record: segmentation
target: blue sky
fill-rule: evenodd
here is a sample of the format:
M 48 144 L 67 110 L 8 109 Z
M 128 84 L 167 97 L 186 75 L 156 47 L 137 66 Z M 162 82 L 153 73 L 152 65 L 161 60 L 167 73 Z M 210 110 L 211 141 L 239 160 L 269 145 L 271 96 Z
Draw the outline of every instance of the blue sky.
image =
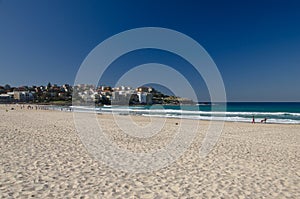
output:
M 113 35 L 126 30 L 134 28 L 151 26 L 169 28 L 183 33 L 191 37 L 201 44 L 214 60 L 223 78 L 229 101 L 300 101 L 300 3 L 296 1 L 179 1 L 116 1 L 36 0 L 17 1 L 13 0 L 0 0 L 0 86 L 8 83 L 14 86 L 27 85 L 44 85 L 49 82 L 60 84 L 66 83 L 73 84 L 78 69 L 89 52 L 101 42 Z M 130 53 L 115 61 L 101 83 L 106 84 L 113 84 L 113 80 L 116 76 L 116 71 L 122 71 L 121 66 L 129 69 L 137 63 L 141 64 L 151 61 L 168 64 L 180 71 L 187 71 L 186 75 L 203 101 L 209 99 L 205 85 L 200 76 L 194 75 L 187 63 L 166 52 L 145 50 Z M 170 76 L 170 82 L 174 80 Z

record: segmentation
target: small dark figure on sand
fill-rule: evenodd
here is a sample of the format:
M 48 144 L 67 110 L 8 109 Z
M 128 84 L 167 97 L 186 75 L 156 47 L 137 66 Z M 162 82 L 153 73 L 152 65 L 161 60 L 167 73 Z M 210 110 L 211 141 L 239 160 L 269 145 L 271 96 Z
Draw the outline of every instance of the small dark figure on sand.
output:
M 252 124 L 256 123 L 255 122 L 255 119 L 253 115 L 252 120 Z
M 261 120 L 261 123 L 266 123 L 267 119 L 268 118 L 265 118 Z

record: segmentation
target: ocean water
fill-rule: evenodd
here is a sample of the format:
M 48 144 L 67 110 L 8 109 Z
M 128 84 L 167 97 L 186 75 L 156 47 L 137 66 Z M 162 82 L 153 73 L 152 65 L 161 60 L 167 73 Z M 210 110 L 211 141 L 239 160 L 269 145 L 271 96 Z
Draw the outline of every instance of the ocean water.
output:
M 129 114 L 136 114 L 144 116 L 166 117 L 175 118 L 197 119 L 204 120 L 219 120 L 241 122 L 252 122 L 252 117 L 254 116 L 256 122 L 260 122 L 265 118 L 267 118 L 267 123 L 299 124 L 300 124 L 300 102 L 236 102 L 230 102 L 225 104 L 221 103 L 212 104 L 208 103 L 202 103 L 195 105 L 184 105 L 180 106 L 176 105 L 167 105 L 137 106 L 106 106 L 98 108 L 90 107 L 71 107 L 76 111 L 93 112 L 106 113 Z

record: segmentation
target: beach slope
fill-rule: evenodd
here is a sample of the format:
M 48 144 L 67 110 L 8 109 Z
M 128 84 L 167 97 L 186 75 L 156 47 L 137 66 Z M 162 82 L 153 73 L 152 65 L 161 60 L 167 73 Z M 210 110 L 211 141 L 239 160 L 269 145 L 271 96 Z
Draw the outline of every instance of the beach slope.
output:
M 72 112 L 37 110 L 25 110 L 15 106 L 15 110 L 10 110 L 11 106 L 0 105 L 0 198 L 7 198 L 100 198 L 213 198 L 300 198 L 300 125 L 259 124 L 226 122 L 221 136 L 217 144 L 209 155 L 204 158 L 199 158 L 199 149 L 206 132 L 209 122 L 201 121 L 197 134 L 191 145 L 182 156 L 173 163 L 159 170 L 146 173 L 129 173 L 111 168 L 93 158 L 85 148 L 76 132 Z M 103 128 L 112 133 L 108 137 L 116 144 L 134 152 L 146 152 L 155 148 L 163 148 L 172 136 L 177 127 L 176 123 L 180 123 L 180 119 L 168 119 L 160 133 L 147 139 L 135 138 L 123 134 L 114 123 L 112 115 L 99 115 L 98 119 L 102 121 Z M 149 118 L 138 116 L 123 116 L 124 121 L 131 119 L 140 125 L 149 123 Z

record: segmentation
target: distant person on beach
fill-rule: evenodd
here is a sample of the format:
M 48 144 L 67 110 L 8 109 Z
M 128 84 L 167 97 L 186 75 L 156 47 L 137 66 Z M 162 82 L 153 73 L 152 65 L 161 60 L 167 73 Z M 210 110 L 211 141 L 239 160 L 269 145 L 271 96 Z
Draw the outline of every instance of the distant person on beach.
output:
M 253 115 L 252 120 L 252 124 L 256 123 L 255 122 L 255 117 Z
M 261 120 L 261 123 L 266 123 L 267 119 L 268 118 L 263 118 L 265 119 Z

